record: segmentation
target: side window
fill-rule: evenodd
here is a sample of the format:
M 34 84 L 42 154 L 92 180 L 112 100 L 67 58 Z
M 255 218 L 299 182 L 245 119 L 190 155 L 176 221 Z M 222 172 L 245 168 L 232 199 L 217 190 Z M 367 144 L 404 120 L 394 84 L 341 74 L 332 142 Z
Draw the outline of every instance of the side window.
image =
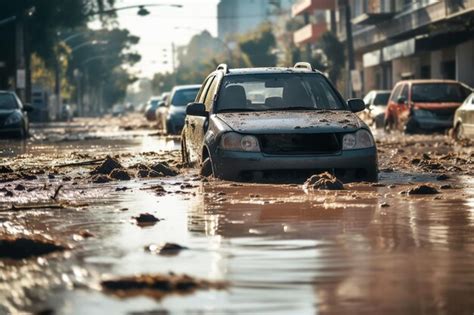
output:
M 204 82 L 199 92 L 196 97 L 196 102 L 200 103 L 204 103 L 205 98 L 208 87 L 211 82 L 213 78 L 214 77 L 208 77 Z
M 390 99 L 391 102 L 396 102 L 400 93 L 400 91 L 402 87 L 402 85 L 397 85 L 399 86 L 396 86 L 392 93 L 392 95 Z
M 402 91 L 401 92 L 400 97 L 403 97 L 407 102 L 409 101 L 408 86 L 406 83 L 403 87 Z
M 215 93 L 218 85 L 219 80 L 215 78 L 214 78 L 213 82 L 212 82 L 208 91 L 206 97 L 204 104 L 206 105 L 206 110 L 209 111 L 212 109 L 213 102 Z

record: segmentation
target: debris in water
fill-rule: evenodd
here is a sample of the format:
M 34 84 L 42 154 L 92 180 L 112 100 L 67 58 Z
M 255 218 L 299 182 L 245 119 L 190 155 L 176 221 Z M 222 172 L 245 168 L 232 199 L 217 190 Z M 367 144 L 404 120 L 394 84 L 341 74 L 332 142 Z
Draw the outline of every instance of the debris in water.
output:
M 170 167 L 167 163 L 163 162 L 164 163 L 158 163 L 151 166 L 150 168 L 154 171 L 165 176 L 176 176 L 178 175 L 178 171 Z
M 131 218 L 135 219 L 138 225 L 152 225 L 160 221 L 160 219 L 149 213 L 142 213 L 137 217 L 133 217 Z
M 442 181 L 450 179 L 450 176 L 446 174 L 442 174 L 436 177 L 438 178 L 435 178 L 439 181 Z
M 221 282 L 214 282 L 198 279 L 185 275 L 176 275 L 172 273 L 167 274 L 145 275 L 132 276 L 101 281 L 101 285 L 105 292 L 124 298 L 142 296 L 146 296 L 157 299 L 160 299 L 169 294 L 189 294 L 200 289 L 204 290 L 215 289 L 223 289 L 227 286 Z
M 92 177 L 91 180 L 94 183 L 106 183 L 111 181 L 110 177 L 106 175 L 101 174 L 97 174 Z
M 122 169 L 115 169 L 110 173 L 109 177 L 113 179 L 124 181 L 127 181 L 131 179 L 131 177 L 128 172 Z
M 27 258 L 49 254 L 58 251 L 63 251 L 67 249 L 67 247 L 58 244 L 49 240 L 44 239 L 39 237 L 29 238 L 24 237 L 4 236 L 0 236 L 0 259 L 3 258 L 19 260 Z
M 111 173 L 114 169 L 121 169 L 123 168 L 121 164 L 115 159 L 109 156 L 107 156 L 103 163 L 95 168 L 91 173 L 92 175 L 99 174 L 107 175 Z
M 11 167 L 3 165 L 0 165 L 0 174 L 6 174 L 13 173 L 13 169 Z
M 15 188 L 13 189 L 17 191 L 22 191 L 26 190 L 25 186 L 21 184 L 17 184 Z
M 314 175 L 307 180 L 303 186 L 305 190 L 343 190 L 344 188 L 343 183 L 336 178 L 336 177 L 326 171 L 325 173 Z
M 423 184 L 409 190 L 408 193 L 410 195 L 423 195 L 438 194 L 439 192 L 434 186 Z
M 145 251 L 147 251 L 156 254 L 167 256 L 173 256 L 177 255 L 183 250 L 185 250 L 189 248 L 173 243 L 166 243 L 163 245 L 156 245 L 152 244 L 145 247 Z

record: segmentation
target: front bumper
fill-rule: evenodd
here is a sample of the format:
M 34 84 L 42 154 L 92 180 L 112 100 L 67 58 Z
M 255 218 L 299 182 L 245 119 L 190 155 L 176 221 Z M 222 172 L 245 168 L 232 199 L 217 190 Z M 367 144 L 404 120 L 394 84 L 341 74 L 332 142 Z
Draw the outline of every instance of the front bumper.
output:
M 343 151 L 337 154 L 323 155 L 266 155 L 262 153 L 226 151 L 218 149 L 211 158 L 213 166 L 214 175 L 219 178 L 231 180 L 269 178 L 280 175 L 285 176 L 306 176 L 325 171 L 333 172 L 337 177 L 347 181 L 362 180 L 376 181 L 377 173 L 377 156 L 376 147 L 373 148 Z
M 453 126 L 453 122 L 454 116 L 446 119 L 442 118 L 444 119 L 433 117 L 435 118 L 429 118 L 412 116 L 411 119 L 413 124 L 414 122 L 418 128 L 427 130 L 434 129 L 445 129 L 452 128 Z
M 15 124 L 6 126 L 0 127 L 0 138 L 9 138 L 22 136 L 23 127 L 20 123 L 19 124 Z

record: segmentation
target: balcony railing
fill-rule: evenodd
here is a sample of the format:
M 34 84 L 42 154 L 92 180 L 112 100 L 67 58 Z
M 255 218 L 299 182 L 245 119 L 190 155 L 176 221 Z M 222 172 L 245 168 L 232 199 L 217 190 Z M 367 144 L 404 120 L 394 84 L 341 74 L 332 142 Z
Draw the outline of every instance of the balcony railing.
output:
M 327 24 L 324 22 L 321 22 L 317 23 L 309 24 L 298 30 L 294 33 L 294 40 L 295 44 L 299 46 L 302 45 L 309 43 L 313 43 L 317 41 L 321 36 L 324 33 L 328 30 Z
M 396 13 L 394 2 L 390 0 L 367 0 L 367 10 L 363 13 L 351 20 L 355 24 L 368 25 L 377 24 L 388 20 L 392 18 Z
M 292 17 L 297 16 L 303 14 L 309 13 L 310 14 L 315 10 L 334 10 L 335 8 L 335 0 L 298 0 L 292 7 Z

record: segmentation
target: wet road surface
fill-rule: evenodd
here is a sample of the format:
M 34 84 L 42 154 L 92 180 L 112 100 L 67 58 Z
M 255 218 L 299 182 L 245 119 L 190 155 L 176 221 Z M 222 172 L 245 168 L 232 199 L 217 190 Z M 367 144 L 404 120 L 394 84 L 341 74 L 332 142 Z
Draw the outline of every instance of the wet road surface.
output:
M 40 235 L 69 246 L 71 250 L 22 260 L 0 259 L 0 313 L 49 311 L 56 314 L 103 314 L 105 310 L 112 314 L 257 314 L 472 314 L 474 310 L 474 189 L 472 145 L 453 144 L 444 136 L 377 135 L 381 173 L 379 184 L 346 184 L 343 191 L 304 191 L 300 183 L 280 185 L 237 183 L 200 179 L 195 170 L 181 168 L 179 176 L 135 179 L 97 184 L 90 183 L 89 172 L 94 166 L 57 167 L 73 161 L 86 161 L 107 155 L 114 156 L 130 170 L 134 164 L 165 160 L 179 168 L 179 139 L 159 137 L 147 128 L 123 128 L 123 121 L 112 120 L 103 127 L 97 127 L 97 120 L 75 122 L 70 126 L 59 124 L 37 127 L 34 138 L 24 142 L 0 142 L 0 164 L 37 175 L 37 179 L 0 182 L 0 187 L 13 192 L 12 197 L 0 192 L 0 235 Z M 223 290 L 198 290 L 190 294 L 171 294 L 161 299 L 139 296 L 124 299 L 103 291 L 100 284 L 104 278 L 142 274 L 166 274 L 170 271 L 212 281 L 223 281 L 229 285 Z M 170 256 L 151 253 L 143 249 L 149 244 L 177 243 L 187 248 Z M 405 193 L 418 184 L 430 182 L 440 193 L 432 195 L 412 195 Z M 163 220 L 153 225 L 139 227 L 133 218 L 146 211 Z M 58 186 L 62 186 L 55 201 L 51 197 Z M 25 190 L 13 190 L 19 183 L 25 186 Z M 27 208 L 20 207 L 32 204 L 40 205 Z M 93 237 L 83 237 L 85 230 Z

